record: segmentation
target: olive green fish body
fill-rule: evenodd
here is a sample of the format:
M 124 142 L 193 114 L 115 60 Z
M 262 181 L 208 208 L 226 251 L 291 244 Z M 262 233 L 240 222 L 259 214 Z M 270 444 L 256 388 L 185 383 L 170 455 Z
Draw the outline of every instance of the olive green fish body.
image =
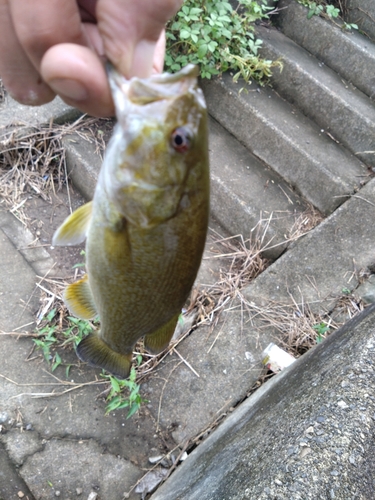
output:
M 199 268 L 207 230 L 209 206 L 209 183 L 206 110 L 202 94 L 196 83 L 196 70 L 191 65 L 175 75 L 159 75 L 147 80 L 126 81 L 116 73 L 112 78 L 112 89 L 117 110 L 118 122 L 107 150 L 92 203 L 76 211 L 55 234 L 54 244 L 76 243 L 86 235 L 87 277 L 66 289 L 65 300 L 73 313 L 88 318 L 96 312 L 100 315 L 101 327 L 99 333 L 85 338 L 78 346 L 77 353 L 85 361 L 104 368 L 120 377 L 126 377 L 129 373 L 132 349 L 139 338 L 145 336 L 145 346 L 149 351 L 158 352 L 167 346 L 182 308 L 189 294 Z

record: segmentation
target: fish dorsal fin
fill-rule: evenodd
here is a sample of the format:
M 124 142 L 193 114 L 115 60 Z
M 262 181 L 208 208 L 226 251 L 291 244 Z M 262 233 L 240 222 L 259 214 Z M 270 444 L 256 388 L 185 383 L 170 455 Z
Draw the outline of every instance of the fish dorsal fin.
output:
M 92 212 L 92 202 L 88 202 L 73 212 L 63 223 L 54 234 L 52 242 L 52 246 L 71 246 L 81 244 L 86 238 L 87 232 Z
M 78 356 L 81 360 L 86 362 L 90 365 L 102 368 L 106 370 L 119 379 L 126 379 L 129 375 L 131 367 L 132 357 L 132 352 L 125 354 L 120 354 L 109 347 L 100 337 L 95 334 L 91 333 L 78 344 L 76 351 Z
M 88 320 L 89 319 L 93 319 L 97 314 L 95 305 L 87 274 L 82 279 L 67 286 L 64 292 L 63 299 L 68 308 L 71 313 L 79 318 Z
M 170 319 L 167 323 L 154 332 L 145 336 L 144 341 L 144 345 L 147 350 L 152 354 L 157 354 L 164 350 L 168 346 L 170 341 L 173 336 L 180 313 L 178 313 Z

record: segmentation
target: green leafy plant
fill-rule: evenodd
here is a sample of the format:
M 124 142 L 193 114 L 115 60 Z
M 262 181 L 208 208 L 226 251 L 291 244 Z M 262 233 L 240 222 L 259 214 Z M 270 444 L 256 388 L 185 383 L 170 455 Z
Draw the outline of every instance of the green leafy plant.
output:
M 126 418 L 128 419 L 137 412 L 142 404 L 148 402 L 147 400 L 142 398 L 139 392 L 140 388 L 140 385 L 136 383 L 136 369 L 132 366 L 129 378 L 126 380 L 120 380 L 111 375 L 103 375 L 103 377 L 108 378 L 111 385 L 111 389 L 107 398 L 106 415 L 112 411 L 124 408 L 129 408 L 129 410 Z M 142 357 L 140 354 L 136 359 L 138 367 L 142 361 Z M 127 394 L 123 394 L 126 389 Z
M 48 313 L 46 317 L 42 319 L 42 328 L 37 330 L 38 337 L 33 339 L 38 349 L 42 351 L 44 357 L 47 363 L 51 365 L 52 372 L 59 366 L 63 364 L 60 354 L 56 350 L 57 347 L 63 347 L 70 344 L 77 346 L 81 339 L 94 330 L 93 323 L 88 321 L 69 316 L 66 317 L 63 328 L 59 325 L 58 316 L 55 308 Z M 68 363 L 66 370 L 66 376 L 68 376 L 70 366 Z
M 320 322 L 320 323 L 313 325 L 312 328 L 316 331 L 317 335 L 316 344 L 321 343 L 325 337 L 326 333 L 329 331 L 330 327 L 324 322 Z
M 326 0 L 319 0 L 315 1 L 307 0 L 297 0 L 300 4 L 308 8 L 308 12 L 307 17 L 309 19 L 316 15 L 325 17 L 329 19 L 334 22 L 334 19 L 338 19 L 342 17 L 341 16 L 340 9 Z M 340 27 L 347 30 L 358 29 L 358 25 L 354 23 L 348 23 L 343 21 Z
M 265 83 L 271 75 L 271 68 L 276 67 L 282 68 L 281 61 L 271 61 L 259 58 L 258 51 L 263 41 L 255 38 L 253 22 L 267 17 L 267 13 L 270 8 L 266 4 L 266 0 L 257 1 L 251 0 L 239 0 L 239 8 L 233 9 L 229 1 L 201 0 L 185 0 L 181 9 L 169 23 L 167 27 L 167 50 L 165 60 L 166 70 L 177 71 L 189 63 L 200 65 L 201 77 L 210 79 L 213 75 L 217 75 L 228 70 L 233 71 L 235 82 L 241 76 L 246 82 L 252 78 L 261 83 Z

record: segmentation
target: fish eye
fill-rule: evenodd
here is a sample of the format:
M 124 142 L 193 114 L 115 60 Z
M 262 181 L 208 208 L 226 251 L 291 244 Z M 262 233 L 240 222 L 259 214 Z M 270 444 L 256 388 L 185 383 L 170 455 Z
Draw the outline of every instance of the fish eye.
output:
M 189 150 L 191 145 L 191 136 L 188 130 L 183 127 L 178 127 L 172 132 L 171 137 L 171 144 L 174 149 L 178 152 L 183 153 Z

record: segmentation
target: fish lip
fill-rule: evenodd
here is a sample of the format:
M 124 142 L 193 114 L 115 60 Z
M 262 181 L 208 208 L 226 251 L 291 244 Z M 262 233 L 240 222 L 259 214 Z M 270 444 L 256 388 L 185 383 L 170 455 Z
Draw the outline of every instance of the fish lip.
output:
M 107 70 L 108 78 L 118 117 L 125 109 L 125 105 L 124 100 L 137 105 L 146 105 L 161 100 L 172 99 L 184 93 L 198 90 L 197 83 L 197 79 L 199 75 L 199 68 L 195 65 L 189 64 L 176 73 L 170 73 L 154 74 L 147 78 L 132 77 L 131 79 L 126 79 L 111 63 L 107 63 Z

